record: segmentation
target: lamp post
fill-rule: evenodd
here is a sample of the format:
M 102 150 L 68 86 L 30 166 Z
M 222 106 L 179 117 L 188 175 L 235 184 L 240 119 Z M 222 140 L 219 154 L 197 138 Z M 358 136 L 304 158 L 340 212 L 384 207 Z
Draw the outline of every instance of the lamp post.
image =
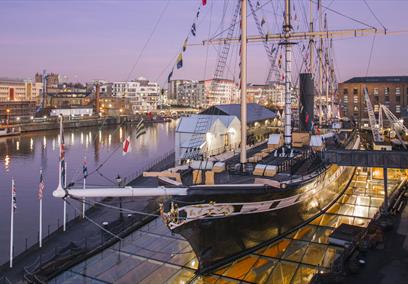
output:
M 117 183 L 119 188 L 121 188 L 122 179 L 119 174 L 118 174 L 115 180 L 116 180 Z M 120 207 L 120 219 L 123 220 L 122 204 L 122 197 L 119 197 Z
M 10 113 L 11 111 L 8 107 L 6 110 L 6 123 L 7 127 L 9 125 Z

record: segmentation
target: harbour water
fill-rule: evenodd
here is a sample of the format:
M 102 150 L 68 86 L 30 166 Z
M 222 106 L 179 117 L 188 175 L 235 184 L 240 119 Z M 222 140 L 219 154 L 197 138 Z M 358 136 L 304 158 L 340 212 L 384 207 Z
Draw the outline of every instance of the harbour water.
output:
M 15 178 L 17 202 L 17 208 L 14 219 L 15 224 L 14 237 L 15 255 L 38 241 L 39 215 L 38 187 L 40 169 L 42 168 L 45 181 L 45 188 L 43 202 L 43 233 L 44 237 L 62 224 L 63 216 L 63 201 L 52 197 L 52 191 L 57 187 L 58 177 L 59 133 L 56 129 L 51 131 L 28 133 L 16 137 L 0 138 L 0 213 L 4 218 L 0 218 L 0 264 L 8 260 L 10 225 L 10 213 L 11 179 Z M 149 165 L 152 161 L 160 158 L 174 149 L 174 132 L 176 121 L 172 122 L 147 126 L 146 133 L 136 140 L 135 133 L 132 126 L 124 126 L 120 127 L 112 126 L 99 129 L 98 127 L 73 129 L 67 129 L 64 134 L 67 168 L 67 183 L 75 182 L 77 186 L 82 186 L 83 179 L 82 168 L 84 159 L 86 158 L 89 175 L 87 182 L 87 186 L 116 186 L 115 178 L 118 174 L 123 178 L 130 178 L 137 172 Z M 129 135 L 131 139 L 131 151 L 123 157 L 122 152 L 122 142 Z M 68 219 L 75 217 L 75 212 L 68 207 Z M 93 171 L 102 164 L 97 173 Z

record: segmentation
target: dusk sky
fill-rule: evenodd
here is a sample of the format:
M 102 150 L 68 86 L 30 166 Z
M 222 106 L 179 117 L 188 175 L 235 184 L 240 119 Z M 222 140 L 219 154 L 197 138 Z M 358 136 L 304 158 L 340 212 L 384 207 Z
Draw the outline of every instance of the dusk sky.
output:
M 202 0 L 152 0 L 148 1 L 130 0 L 105 1 L 99 0 L 66 0 L 60 1 L 24 0 L 0 0 L 0 77 L 19 78 L 33 78 L 35 72 L 40 72 L 44 69 L 66 76 L 66 80 L 83 82 L 95 79 L 102 79 L 110 81 L 132 79 L 141 76 L 157 82 L 163 86 L 181 48 Z M 373 55 L 368 75 L 408 75 L 408 32 L 395 36 L 376 36 L 374 43 Z M 334 41 L 336 71 L 339 82 L 354 76 L 365 76 L 373 37 L 339 39 Z M 189 47 L 184 54 L 184 68 L 175 71 L 173 78 L 194 79 L 210 78 L 214 72 L 217 47 Z M 368 4 L 381 22 L 390 31 L 408 30 L 408 1 L 367 0 Z M 197 37 L 190 36 L 190 42 L 198 42 L 219 31 L 224 0 L 208 0 L 206 6 L 201 8 L 201 13 L 197 25 Z M 341 13 L 381 29 L 381 26 L 362 0 L 328 0 L 321 3 Z M 250 82 L 261 83 L 265 81 L 267 70 L 267 59 L 261 43 L 248 46 L 248 74 Z M 258 17 L 266 17 L 265 30 L 272 31 L 280 30 L 282 21 L 281 10 L 275 19 L 274 7 L 282 7 L 283 0 L 261 0 L 260 4 L 265 5 Z M 329 29 L 363 28 L 363 25 L 327 11 Z M 304 11 L 309 12 L 309 1 L 298 1 L 293 1 L 299 24 L 299 30 L 305 30 Z M 232 59 L 229 63 L 228 78 L 238 74 L 235 59 L 238 49 L 235 45 L 231 49 Z M 236 2 L 229 0 L 224 25 L 228 25 Z M 254 21 L 249 17 L 249 34 L 256 34 Z M 151 34 L 151 38 L 139 61 L 137 59 Z M 303 43 L 299 43 L 299 48 L 295 48 L 298 52 Z M 295 57 L 300 58 L 299 51 Z

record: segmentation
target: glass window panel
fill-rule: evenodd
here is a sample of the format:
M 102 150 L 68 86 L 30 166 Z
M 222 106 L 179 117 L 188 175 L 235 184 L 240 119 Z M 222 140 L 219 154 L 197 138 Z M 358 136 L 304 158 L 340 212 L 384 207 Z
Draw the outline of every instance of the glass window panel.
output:
M 317 229 L 315 234 L 312 240 L 314 242 L 322 243 L 327 244 L 328 242 L 328 238 L 330 234 L 331 234 L 333 230 L 331 229 L 325 228 L 321 228 L 321 227 Z
M 289 284 L 291 281 L 298 265 L 297 264 L 281 261 L 276 265 L 271 274 L 267 282 L 268 283 L 272 283 Z
M 239 283 L 239 280 L 235 280 L 227 278 L 221 277 L 217 280 L 216 284 L 228 284 Z
M 310 241 L 313 237 L 314 234 L 316 230 L 316 228 L 315 226 L 307 225 L 302 228 L 298 230 L 294 236 L 294 239 L 299 239 L 307 241 Z
M 195 276 L 194 271 L 186 269 L 182 269 L 173 276 L 166 282 L 169 283 L 187 283 Z
M 378 208 L 382 205 L 383 201 L 383 199 L 379 198 L 373 198 L 372 196 L 371 200 L 371 204 L 370 204 L 373 208 L 373 206 Z
M 249 282 L 260 283 L 266 283 L 267 280 L 273 268 L 276 264 L 279 261 L 271 259 L 262 257 L 260 257 L 256 263 L 252 268 L 246 275 L 244 280 Z
M 367 227 L 370 220 L 371 219 L 356 218 L 358 217 L 354 218 L 353 226 L 354 225 L 363 227 Z
M 173 266 L 163 265 L 158 269 L 156 270 L 147 277 L 143 279 L 140 283 L 143 284 L 160 283 L 164 283 L 172 276 L 177 272 L 178 268 Z
M 373 218 L 378 211 L 378 208 L 374 207 L 370 207 L 369 212 L 369 216 L 367 216 L 371 219 Z
M 323 245 L 315 244 L 311 243 L 308 247 L 304 256 L 302 260 L 303 263 L 314 265 L 316 266 L 321 264 L 323 258 L 326 251 L 327 246 Z
M 337 223 L 335 227 L 337 227 L 344 223 L 345 224 L 353 224 L 353 219 L 354 221 L 353 217 L 339 216 Z
M 333 213 L 331 214 L 339 213 L 337 212 L 341 209 L 339 208 L 344 204 L 336 203 L 334 205 L 330 207 L 327 211 L 327 213 Z
M 368 211 L 369 207 L 363 206 L 355 206 L 354 210 L 354 214 L 353 215 L 357 217 L 362 217 L 367 218 L 368 216 Z
M 357 196 L 356 199 L 356 203 L 355 203 L 356 205 L 369 206 L 370 200 L 370 198 L 365 196 Z
M 354 210 L 354 206 L 353 205 L 345 204 L 340 208 L 339 213 L 339 214 L 348 215 L 352 215 Z
M 115 265 L 98 276 L 99 279 L 109 282 L 115 282 L 131 270 L 142 263 L 143 261 L 140 260 L 130 256 L 122 255 L 118 258 L 116 263 L 113 264 Z
M 138 283 L 140 282 L 147 277 L 153 272 L 157 270 L 161 266 L 160 264 L 151 262 L 146 260 L 141 264 L 132 270 L 130 271 L 117 281 L 116 282 L 116 283 L 121 284 L 134 283 Z
M 324 214 L 322 220 L 320 224 L 321 226 L 334 227 L 335 227 L 336 224 L 338 219 L 338 216 L 334 215 L 326 214 Z
M 299 240 L 295 241 L 292 241 L 292 242 L 285 252 L 285 253 L 282 257 L 282 258 L 294 261 L 300 262 L 306 250 L 308 243 L 303 241 L 297 241 Z
M 213 275 L 211 276 L 200 276 L 195 279 L 192 283 L 195 284 L 215 284 L 219 278 L 218 276 L 213 276 Z
M 315 273 L 317 273 L 317 269 L 309 266 L 301 265 L 300 265 L 296 272 L 296 273 L 292 281 L 292 284 L 306 284 L 310 283 L 310 281 Z
M 287 239 L 282 239 L 276 243 L 264 249 L 259 250 L 258 253 L 262 255 L 272 257 L 279 258 L 285 251 L 289 245 L 291 241 Z
M 309 223 L 312 225 L 319 225 L 321 221 L 321 219 L 324 217 L 321 215 L 315 219 L 311 222 Z
M 331 266 L 335 259 L 342 253 L 343 249 L 339 247 L 335 247 L 329 246 L 326 251 L 325 255 L 322 262 L 322 266 L 327 268 Z
M 243 279 L 247 273 L 252 267 L 256 262 L 258 258 L 257 256 L 250 255 L 245 257 L 234 262 L 230 267 L 223 275 L 224 276 L 230 277 L 236 279 Z

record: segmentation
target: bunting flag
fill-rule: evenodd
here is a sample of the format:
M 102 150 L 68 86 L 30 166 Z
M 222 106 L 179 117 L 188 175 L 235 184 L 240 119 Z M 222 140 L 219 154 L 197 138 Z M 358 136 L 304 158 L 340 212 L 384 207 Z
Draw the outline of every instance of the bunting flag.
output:
M 177 59 L 177 69 L 179 69 L 183 67 L 183 62 L 182 53 L 180 53 Z
M 87 163 L 86 159 L 84 159 L 83 164 L 83 177 L 86 178 L 87 178 L 88 174 Z
M 183 46 L 182 50 L 183 48 L 183 52 L 185 52 L 187 48 L 188 38 L 186 38 L 184 42 Z
M 200 7 L 199 7 L 196 14 L 196 18 L 198 18 L 200 13 Z
M 207 3 L 207 0 L 202 0 L 202 4 L 204 7 Z
M 43 193 L 45 188 L 44 178 L 43 177 L 42 168 L 40 171 L 40 180 L 38 190 L 38 198 L 40 201 L 43 197 Z
M 261 27 L 266 23 L 264 18 L 262 16 L 261 23 Z
M 169 84 L 173 75 L 173 70 L 175 69 L 172 69 L 168 76 L 168 80 L 167 80 L 168 82 Z
M 257 1 L 256 6 L 258 9 L 260 7 L 260 3 L 261 2 Z
M 137 126 L 136 129 L 136 139 L 138 138 L 142 135 L 146 133 L 144 125 L 144 121 L 142 119 Z
M 193 23 L 191 28 L 191 32 L 193 36 L 196 36 L 196 25 L 197 24 Z
M 130 136 L 128 136 L 123 143 L 123 147 L 122 150 L 123 150 L 122 154 L 123 156 L 127 154 L 127 153 L 131 151 L 130 140 Z
M 14 179 L 12 181 L 12 200 L 13 208 L 13 212 L 15 212 L 17 208 L 16 197 L 16 189 Z

